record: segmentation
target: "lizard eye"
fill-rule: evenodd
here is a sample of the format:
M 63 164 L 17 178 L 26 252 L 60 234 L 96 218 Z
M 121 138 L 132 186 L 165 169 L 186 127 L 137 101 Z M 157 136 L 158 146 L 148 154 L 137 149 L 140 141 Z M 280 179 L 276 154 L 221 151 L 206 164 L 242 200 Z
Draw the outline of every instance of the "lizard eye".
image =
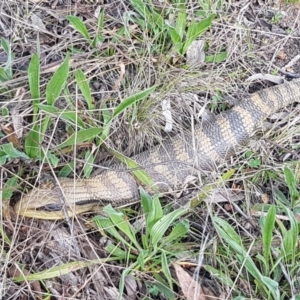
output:
M 54 211 L 62 211 L 63 207 L 61 204 L 56 204 L 52 203 L 54 204 L 48 204 L 40 208 L 40 210 L 49 211 L 49 212 Z

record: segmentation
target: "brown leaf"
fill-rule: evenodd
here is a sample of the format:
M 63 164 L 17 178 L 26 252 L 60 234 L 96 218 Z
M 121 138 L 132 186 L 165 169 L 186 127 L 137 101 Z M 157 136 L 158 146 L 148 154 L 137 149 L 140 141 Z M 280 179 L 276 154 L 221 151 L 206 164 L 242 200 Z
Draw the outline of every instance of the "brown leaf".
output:
M 8 141 L 12 143 L 16 148 L 20 146 L 20 143 L 18 138 L 12 127 L 7 125 L 0 124 L 0 127 L 3 132 L 7 135 L 6 137 Z
M 177 277 L 181 288 L 183 293 L 187 300 L 207 300 L 207 299 L 203 292 L 202 288 L 199 283 L 194 280 L 182 267 L 177 264 L 174 263 L 173 266 L 176 272 Z
M 267 204 L 271 201 L 270 200 L 267 194 L 265 193 L 261 195 L 261 199 L 263 203 Z

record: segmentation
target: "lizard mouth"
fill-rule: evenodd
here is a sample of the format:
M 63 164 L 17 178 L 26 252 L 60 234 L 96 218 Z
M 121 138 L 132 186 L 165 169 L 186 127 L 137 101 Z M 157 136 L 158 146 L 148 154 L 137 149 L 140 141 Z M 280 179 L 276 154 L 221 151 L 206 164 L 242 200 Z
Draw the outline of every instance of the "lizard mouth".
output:
M 65 219 L 67 216 L 72 217 L 78 214 L 86 212 L 92 212 L 98 210 L 99 205 L 100 205 L 99 201 L 89 200 L 81 201 L 74 203 L 62 203 L 58 196 L 56 191 L 52 190 L 34 189 L 24 196 L 16 203 L 14 207 L 14 211 L 18 214 L 26 217 L 30 217 L 40 219 L 54 220 L 61 219 Z

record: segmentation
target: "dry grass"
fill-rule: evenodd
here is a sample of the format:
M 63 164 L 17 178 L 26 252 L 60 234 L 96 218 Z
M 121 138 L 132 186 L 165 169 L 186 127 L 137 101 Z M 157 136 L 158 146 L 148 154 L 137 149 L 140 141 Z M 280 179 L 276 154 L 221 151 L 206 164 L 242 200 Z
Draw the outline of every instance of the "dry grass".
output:
M 54 105 L 59 109 L 73 111 L 90 127 L 103 127 L 105 113 L 110 113 L 122 100 L 155 84 L 158 88 L 152 96 L 133 105 L 111 123 L 106 144 L 99 147 L 96 140 L 62 151 L 55 151 L 56 147 L 68 138 L 78 127 L 58 114 L 51 114 L 49 126 L 43 136 L 42 148 L 52 150 L 58 160 L 57 168 L 53 170 L 46 159 L 25 161 L 19 158 L 12 159 L 1 165 L 1 189 L 14 174 L 18 177 L 10 202 L 2 196 L 3 209 L 0 222 L 1 246 L 0 292 L 3 299 L 54 299 L 63 297 L 67 299 L 117 299 L 122 272 L 131 266 L 129 259 L 112 263 L 104 248 L 113 241 L 90 222 L 91 216 L 79 216 L 72 220 L 57 222 L 41 221 L 5 215 L 8 206 L 19 200 L 21 193 L 37 183 L 44 173 L 58 174 L 67 163 L 75 162 L 74 172 L 70 176 L 83 177 L 87 150 L 93 150 L 96 164 L 104 165 L 109 147 L 129 156 L 149 148 L 166 138 L 190 129 L 190 124 L 197 121 L 203 107 L 215 114 L 227 106 L 223 96 L 231 95 L 241 100 L 247 93 L 267 87 L 267 82 L 254 83 L 246 82 L 247 78 L 258 73 L 279 74 L 300 50 L 300 21 L 298 9 L 294 6 L 280 8 L 287 13 L 278 19 L 279 7 L 270 1 L 266 5 L 252 4 L 247 1 L 234 1 L 230 4 L 225 1 L 214 1 L 207 12 L 201 8 L 212 1 L 190 1 L 186 6 L 188 20 L 204 18 L 199 13 L 217 13 L 213 24 L 203 37 L 206 43 L 205 54 L 210 55 L 226 50 L 227 58 L 219 63 L 203 63 L 197 68 L 187 68 L 185 58 L 178 55 L 167 41 L 142 29 L 134 19 L 133 8 L 127 0 L 95 4 L 88 4 L 78 1 L 23 1 L 3 0 L 0 5 L 0 32 L 8 40 L 15 55 L 13 62 L 14 76 L 0 83 L 1 126 L 0 145 L 13 141 L 20 152 L 25 150 L 24 140 L 35 124 L 39 129 L 49 114 L 40 109 L 33 123 L 33 102 L 30 94 L 26 69 L 33 53 L 39 52 L 41 65 L 40 104 L 46 104 L 45 89 L 50 79 L 67 54 L 71 52 L 70 73 L 67 88 Z M 259 218 L 253 217 L 252 208 L 263 201 L 274 203 L 276 192 L 280 189 L 288 198 L 288 190 L 283 171 L 283 166 L 289 166 L 299 178 L 299 158 L 300 128 L 299 105 L 295 104 L 270 117 L 271 130 L 257 133 L 249 145 L 240 148 L 235 156 L 206 180 L 211 182 L 224 173 L 224 169 L 235 168 L 235 175 L 222 185 L 221 193 L 215 193 L 215 199 L 224 201 L 242 194 L 242 198 L 235 204 L 212 202 L 202 203 L 190 216 L 191 230 L 182 242 L 190 251 L 186 267 L 206 280 L 201 286 L 214 285 L 207 289 L 219 298 L 233 298 L 240 294 L 250 298 L 273 299 L 261 287 L 257 287 L 248 272 L 237 263 L 236 252 L 227 246 L 212 220 L 215 215 L 229 221 L 239 234 L 247 250 L 257 243 L 261 244 Z M 148 271 L 138 269 L 125 279 L 125 299 L 165 299 L 158 278 Z M 68 14 L 83 17 L 90 36 L 97 35 L 97 19 L 94 15 L 99 8 L 105 9 L 105 20 L 101 35 L 102 41 L 95 48 L 64 19 Z M 90 111 L 74 79 L 74 72 L 80 68 L 89 80 L 95 108 Z M 280 277 L 283 299 L 299 293 L 295 280 L 297 271 L 279 263 L 279 268 L 294 275 Z M 171 134 L 164 133 L 165 118 L 162 114 L 161 101 L 166 98 L 171 100 L 171 110 L 174 124 Z M 139 205 L 125 211 L 130 222 L 136 225 L 141 219 Z M 159 1 L 155 4 L 157 11 L 166 14 L 174 6 Z M 180 285 L 174 284 L 173 299 L 184 299 Z M 18 282 L 14 277 L 22 274 L 35 276 L 33 281 Z M 300 73 L 300 59 L 285 72 Z M 227 275 L 228 281 L 213 276 L 215 269 Z M 0 50 L 1 67 L 6 64 L 6 55 Z M 14 135 L 18 123 L 23 132 L 18 137 Z M 203 251 L 204 261 L 200 268 L 200 258 Z M 129 31 L 119 32 L 124 25 Z M 171 276 L 176 281 L 173 269 Z M 56 265 L 62 268 L 52 270 Z

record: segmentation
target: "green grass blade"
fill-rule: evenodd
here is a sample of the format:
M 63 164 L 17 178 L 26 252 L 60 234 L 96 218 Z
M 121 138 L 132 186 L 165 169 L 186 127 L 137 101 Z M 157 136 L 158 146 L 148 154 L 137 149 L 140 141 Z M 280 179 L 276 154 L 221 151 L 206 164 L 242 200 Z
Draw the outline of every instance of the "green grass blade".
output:
M 39 131 L 39 129 L 37 125 L 35 124 L 29 133 L 25 140 L 25 153 L 31 158 L 37 158 L 41 157 L 41 151 L 40 146 L 41 148 L 42 137 Z
M 185 33 L 186 27 L 186 22 L 187 16 L 186 11 L 181 10 L 181 11 L 178 12 L 177 20 L 176 25 L 176 31 L 181 41 L 183 38 Z
M 6 143 L 8 144 L 4 144 L 1 146 L 1 150 L 11 159 L 18 158 L 29 159 L 29 157 L 24 153 L 14 148 L 13 144 L 11 143 Z
M 83 142 L 90 141 L 94 139 L 96 137 L 102 132 L 102 128 L 97 127 L 93 127 L 93 128 L 84 129 L 76 132 L 71 135 L 66 141 L 56 147 L 57 149 L 61 149 L 68 146 L 73 146 L 79 144 Z
M 149 88 L 134 95 L 127 98 L 120 103 L 115 109 L 113 113 L 112 118 L 114 118 L 116 117 L 123 112 L 129 107 L 135 103 L 145 98 L 151 94 L 155 90 L 156 86 L 153 86 Z
M 189 211 L 186 209 L 177 209 L 166 215 L 164 216 L 154 224 L 150 232 L 150 239 L 152 244 L 154 248 L 156 248 L 158 243 L 162 238 L 165 233 L 168 229 L 173 223 L 173 222 L 181 216 L 187 213 Z
M 265 270 L 265 274 L 268 275 L 269 271 L 269 263 L 271 252 L 271 244 L 273 236 L 273 232 L 275 223 L 276 214 L 276 210 L 274 205 L 272 205 L 269 209 L 263 224 L 262 233 L 263 245 L 264 247 L 263 254 L 266 261 Z
M 13 54 L 12 53 L 9 41 L 4 38 L 1 38 L 1 45 L 5 51 L 7 55 L 7 59 L 5 68 L 4 69 L 8 77 L 8 79 L 12 79 L 13 78 L 12 67 Z
M 82 34 L 83 37 L 87 40 L 90 45 L 92 44 L 92 41 L 89 34 L 87 29 L 85 25 L 82 20 L 78 17 L 74 16 L 67 16 L 66 18 L 78 32 Z
M 70 55 L 68 52 L 63 63 L 62 64 L 57 70 L 52 77 L 46 88 L 46 96 L 47 104 L 50 105 L 54 105 L 55 101 L 57 100 L 63 89 L 66 83 L 69 73 L 69 65 Z
M 130 224 L 122 212 L 117 211 L 110 205 L 106 205 L 103 210 L 109 217 L 112 222 L 118 229 L 124 233 L 135 246 L 138 250 L 141 250 L 140 246 L 137 241 L 135 235 L 135 234 Z
M 102 9 L 99 15 L 98 20 L 97 32 L 95 37 L 92 43 L 93 45 L 93 47 L 97 47 L 97 45 L 105 40 L 104 36 L 102 35 L 102 31 L 104 27 L 104 15 L 105 9 Z
M 39 103 L 40 97 L 40 64 L 39 57 L 37 53 L 36 53 L 32 56 L 28 69 L 28 78 L 30 91 L 33 103 L 33 122 L 34 124 L 37 119 L 37 115 L 38 109 L 37 104 Z
M 132 245 L 125 240 L 120 234 L 116 228 L 111 220 L 107 217 L 99 216 L 97 216 L 92 219 L 95 223 L 97 227 L 101 230 L 103 230 L 108 233 L 119 242 L 120 242 L 127 246 L 129 249 L 132 248 Z
M 150 210 L 146 216 L 146 232 L 148 237 L 155 223 L 163 217 L 163 212 L 161 204 L 159 200 L 158 196 L 153 196 L 149 205 Z
M 150 16 L 150 12 L 146 6 L 144 2 L 145 1 L 139 0 L 131 0 L 130 2 L 133 7 L 143 18 L 147 20 Z
M 97 259 L 89 261 L 77 261 L 57 266 L 47 269 L 43 271 L 32 274 L 24 275 L 17 276 L 12 278 L 13 281 L 18 282 L 42 280 L 49 279 L 57 277 L 59 278 L 64 275 L 74 272 L 77 270 L 91 266 L 95 265 L 100 264 L 100 265 L 110 261 L 115 261 L 117 257 L 108 257 L 110 258 L 101 259 Z
M 287 184 L 289 189 L 292 206 L 293 207 L 297 204 L 300 199 L 300 194 L 297 189 L 297 180 L 296 175 L 290 168 L 286 167 L 284 169 L 285 180 Z
M 13 192 L 17 190 L 17 184 L 19 179 L 18 176 L 15 175 L 8 179 L 4 186 L 4 187 L 2 191 L 2 199 L 3 201 L 8 200 L 12 197 L 13 193 Z
M 1 67 L 0 70 L 0 82 L 4 82 L 9 80 L 11 79 L 3 67 Z
M 210 63 L 219 63 L 225 61 L 227 59 L 228 53 L 227 51 L 222 51 L 224 52 L 215 53 L 217 54 L 205 56 L 205 62 Z
M 162 271 L 164 275 L 168 282 L 169 288 L 172 290 L 173 285 L 171 272 L 170 271 L 168 259 L 165 251 L 162 251 L 161 254 L 161 261 Z
M 281 299 L 280 295 L 279 286 L 278 282 L 275 281 L 268 277 L 264 276 L 262 276 L 261 280 L 267 288 L 268 291 L 273 295 L 273 299 L 275 300 L 279 300 Z
M 169 243 L 173 242 L 183 237 L 188 233 L 190 228 L 188 220 L 183 220 L 181 221 L 175 225 L 169 235 L 164 238 L 163 237 L 162 244 L 159 246 L 161 247 L 166 244 Z
M 129 254 L 125 251 L 116 246 L 117 245 L 112 244 L 108 244 L 104 249 L 112 255 L 118 258 L 118 260 L 125 260 L 126 258 L 135 259 L 136 259 L 136 256 Z
M 85 162 L 86 162 L 83 169 L 84 176 L 82 177 L 86 178 L 89 178 L 93 170 L 93 166 L 94 160 L 95 158 L 90 150 L 87 150 L 85 154 Z
M 195 40 L 201 35 L 210 27 L 215 16 L 216 15 L 212 14 L 211 15 L 201 21 L 197 23 L 193 20 L 190 25 L 187 32 L 187 38 L 185 43 L 184 44 L 181 55 L 182 54 L 185 54 L 188 48 L 194 40 Z
M 224 220 L 220 218 L 216 217 L 214 217 L 213 220 L 217 228 L 222 228 L 226 233 L 226 237 L 233 241 L 237 244 L 242 247 L 242 242 L 240 237 L 236 232 L 233 227 Z M 224 238 L 223 235 L 222 237 Z
M 91 90 L 90 89 L 89 84 L 82 70 L 77 70 L 75 73 L 75 77 L 77 84 L 85 99 L 87 103 L 88 107 L 89 111 L 90 110 L 94 109 L 94 106 L 92 102 Z

